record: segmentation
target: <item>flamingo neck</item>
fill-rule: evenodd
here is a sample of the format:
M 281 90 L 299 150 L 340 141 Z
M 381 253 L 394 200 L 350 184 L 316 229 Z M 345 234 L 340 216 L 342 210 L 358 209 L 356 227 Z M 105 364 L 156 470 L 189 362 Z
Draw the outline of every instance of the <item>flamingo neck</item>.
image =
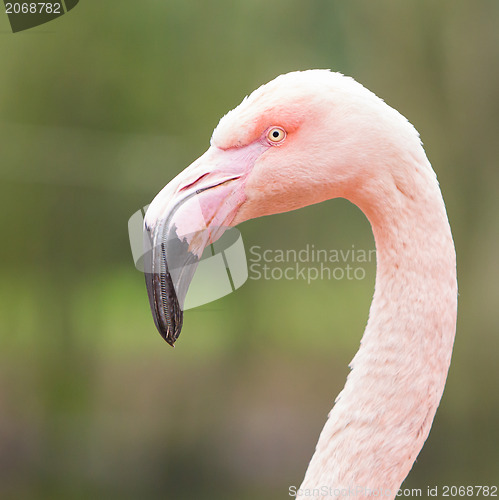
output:
M 444 389 L 454 341 L 457 304 L 457 290 L 455 252 L 444 204 L 433 170 L 424 156 L 415 167 L 411 183 L 403 185 L 394 178 L 380 189 L 378 184 L 350 197 L 364 212 L 370 220 L 375 238 L 377 254 L 377 271 L 374 295 L 367 324 L 359 350 L 350 364 L 351 369 L 345 387 L 338 396 L 320 437 L 301 488 L 310 491 L 320 488 L 331 495 L 323 498 L 339 498 L 334 489 L 346 489 L 357 498 L 372 498 L 374 491 L 382 492 L 382 498 L 394 498 L 402 482 L 410 470 L 427 437 Z

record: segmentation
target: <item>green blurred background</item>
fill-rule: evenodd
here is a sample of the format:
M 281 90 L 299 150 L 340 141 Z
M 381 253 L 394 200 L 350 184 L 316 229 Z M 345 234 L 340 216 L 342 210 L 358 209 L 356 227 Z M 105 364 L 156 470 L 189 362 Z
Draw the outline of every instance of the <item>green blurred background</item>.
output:
M 49 24 L 13 35 L 5 14 L 0 14 L 0 228 L 0 497 L 20 499 L 138 498 L 205 499 L 288 498 L 288 485 L 299 485 L 328 412 L 348 373 L 347 365 L 358 348 L 373 290 L 375 263 L 368 264 L 364 281 L 250 280 L 233 295 L 186 313 L 184 331 L 174 351 L 156 333 L 149 310 L 143 276 L 133 267 L 127 235 L 127 219 L 205 149 L 217 120 L 253 89 L 281 73 L 297 69 L 331 68 L 353 76 L 409 118 L 419 131 L 442 188 L 457 247 L 460 294 L 458 332 L 447 388 L 429 439 L 404 485 L 413 488 L 448 484 L 478 485 L 499 483 L 499 346 L 498 323 L 499 169 L 499 2 L 495 0 L 379 0 L 169 1 L 152 0 L 95 2 L 82 0 L 74 10 Z M 342 199 L 290 213 L 248 222 L 240 227 L 247 248 L 257 244 L 265 249 L 337 248 L 374 248 L 369 224 L 359 210 Z

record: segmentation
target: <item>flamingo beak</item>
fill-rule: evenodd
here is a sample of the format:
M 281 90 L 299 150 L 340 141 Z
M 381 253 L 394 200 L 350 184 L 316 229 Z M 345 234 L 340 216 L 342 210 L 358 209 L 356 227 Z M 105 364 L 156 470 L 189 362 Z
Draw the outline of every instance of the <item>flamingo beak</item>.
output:
M 153 318 L 158 331 L 168 344 L 173 346 L 179 335 L 182 327 L 184 303 L 187 292 L 205 247 L 219 238 L 230 225 L 245 198 L 244 189 L 245 180 L 258 157 L 266 147 L 259 142 L 243 147 L 224 150 L 212 146 L 199 158 L 169 183 L 154 199 L 147 210 L 144 221 L 144 260 L 146 285 Z

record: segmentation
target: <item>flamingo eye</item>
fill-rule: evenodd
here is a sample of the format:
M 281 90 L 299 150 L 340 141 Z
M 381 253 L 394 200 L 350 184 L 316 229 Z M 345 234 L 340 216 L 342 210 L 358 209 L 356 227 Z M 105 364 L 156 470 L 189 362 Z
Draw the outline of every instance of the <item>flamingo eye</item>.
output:
M 277 144 L 282 142 L 286 137 L 286 133 L 285 130 L 279 127 L 271 127 L 268 131 L 266 135 L 267 139 L 273 144 Z

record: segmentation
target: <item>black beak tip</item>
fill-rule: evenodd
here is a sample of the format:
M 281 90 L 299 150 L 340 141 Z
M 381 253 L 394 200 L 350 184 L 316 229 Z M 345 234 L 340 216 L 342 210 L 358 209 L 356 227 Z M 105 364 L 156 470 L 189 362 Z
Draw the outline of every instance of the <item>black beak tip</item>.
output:
M 183 314 L 181 310 L 176 312 L 175 317 L 176 319 L 171 322 L 174 324 L 167 325 L 166 329 L 162 328 L 158 328 L 159 332 L 163 338 L 169 345 L 173 347 L 179 336 L 181 331 L 183 319 Z
M 175 347 L 175 345 L 174 345 L 177 339 L 173 337 L 170 337 L 166 335 L 162 337 L 164 338 L 164 339 L 171 347 Z
M 167 271 L 166 273 L 161 275 L 149 273 L 145 273 L 146 283 L 152 315 L 157 329 L 161 336 L 169 345 L 173 347 L 179 336 L 183 325 L 183 312 L 179 304 L 177 296 L 172 283 L 170 275 Z
M 168 339 L 167 337 L 163 337 L 166 342 L 172 347 L 174 348 L 175 346 L 174 344 L 175 340 L 171 339 L 173 340 Z

